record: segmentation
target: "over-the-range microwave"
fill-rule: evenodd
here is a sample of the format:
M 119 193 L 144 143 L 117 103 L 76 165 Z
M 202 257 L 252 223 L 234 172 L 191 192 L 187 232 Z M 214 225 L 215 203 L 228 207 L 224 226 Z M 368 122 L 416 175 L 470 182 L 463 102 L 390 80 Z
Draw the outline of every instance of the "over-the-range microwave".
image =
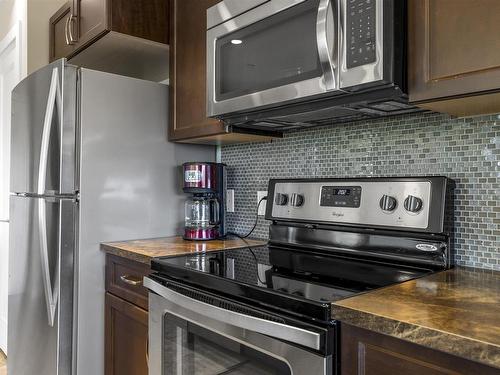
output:
M 406 0 L 224 0 L 207 10 L 207 116 L 221 119 L 230 126 L 260 130 L 282 130 L 325 123 L 349 121 L 412 112 L 419 109 L 409 104 L 406 89 L 406 37 L 407 33 Z

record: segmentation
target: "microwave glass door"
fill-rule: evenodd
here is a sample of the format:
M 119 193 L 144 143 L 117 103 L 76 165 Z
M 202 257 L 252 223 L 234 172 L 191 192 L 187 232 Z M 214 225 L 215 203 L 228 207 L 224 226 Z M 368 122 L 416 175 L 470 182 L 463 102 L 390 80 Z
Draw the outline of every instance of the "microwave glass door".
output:
M 163 357 L 163 374 L 188 375 L 214 375 L 219 374 L 258 375 L 292 375 L 291 369 L 285 362 L 262 352 L 218 334 L 214 332 L 170 314 L 164 314 Z
M 291 84 L 323 76 L 318 50 L 317 37 L 317 23 L 319 0 L 313 0 L 301 3 L 270 16 L 218 38 L 215 43 L 216 58 L 215 87 L 215 101 L 220 101 Z

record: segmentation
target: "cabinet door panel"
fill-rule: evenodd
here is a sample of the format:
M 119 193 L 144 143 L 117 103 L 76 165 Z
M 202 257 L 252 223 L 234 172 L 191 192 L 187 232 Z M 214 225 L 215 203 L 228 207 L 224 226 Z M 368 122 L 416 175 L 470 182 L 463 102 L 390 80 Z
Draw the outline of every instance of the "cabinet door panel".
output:
M 91 41 L 108 30 L 108 0 L 77 0 L 75 4 L 77 8 L 75 14 L 77 14 L 74 27 L 76 34 L 77 41 L 75 45 L 77 50 L 86 46 Z
M 450 78 L 455 76 L 472 74 L 489 69 L 500 69 L 500 24 L 499 20 L 500 10 L 500 2 L 496 0 L 481 0 L 480 5 L 470 0 L 433 0 L 428 2 L 429 26 L 429 54 L 430 80 L 436 80 Z
M 358 373 L 363 374 L 381 375 L 384 374 L 427 375 L 432 375 L 459 374 L 436 365 L 418 360 L 383 348 L 375 345 L 360 343 L 358 345 L 358 354 L 359 358 L 358 367 Z
M 469 0 L 409 0 L 409 93 L 411 102 L 423 102 L 443 98 L 473 95 L 490 90 L 500 89 L 500 26 L 498 19 L 500 12 L 500 2 L 496 0 L 473 1 Z
M 168 37 L 169 29 L 168 25 L 169 15 L 169 2 L 166 0 L 112 0 L 110 19 L 110 29 L 113 31 L 166 44 L 169 42 Z
M 49 27 L 49 61 L 51 62 L 60 58 L 66 57 L 74 51 L 74 46 L 67 43 L 67 30 L 70 14 L 70 7 L 69 3 L 62 7 L 50 18 Z
M 206 10 L 211 6 L 219 2 L 216 0 L 171 0 L 171 15 L 170 49 L 171 93 L 170 97 L 172 112 L 171 123 L 169 127 L 169 136 L 171 140 L 183 139 L 216 134 L 225 132 L 221 122 L 207 118 L 206 113 Z
M 144 310 L 109 293 L 106 293 L 106 341 L 105 345 L 106 351 L 106 375 L 144 375 L 148 373 L 147 353 L 148 331 L 148 313 Z
M 498 370 L 458 357 L 392 337 L 348 325 L 342 323 L 341 330 L 341 375 L 467 375 L 491 375 L 498 374 Z

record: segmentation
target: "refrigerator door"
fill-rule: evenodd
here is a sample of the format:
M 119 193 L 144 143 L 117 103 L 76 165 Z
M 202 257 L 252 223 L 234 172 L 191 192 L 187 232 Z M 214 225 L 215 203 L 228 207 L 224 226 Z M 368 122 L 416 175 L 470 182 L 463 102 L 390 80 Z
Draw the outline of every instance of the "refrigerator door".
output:
M 11 167 L 10 192 L 33 195 L 73 194 L 77 189 L 75 185 L 75 167 L 76 143 L 75 139 L 76 111 L 76 68 L 65 64 L 67 62 L 63 59 L 50 64 L 28 76 L 15 87 L 12 93 Z
M 75 236 L 78 205 L 70 199 L 39 198 L 18 196 L 10 196 L 10 238 L 9 251 L 8 340 L 9 354 L 8 373 L 20 375 L 37 374 L 42 375 L 71 374 L 73 366 L 73 316 Z

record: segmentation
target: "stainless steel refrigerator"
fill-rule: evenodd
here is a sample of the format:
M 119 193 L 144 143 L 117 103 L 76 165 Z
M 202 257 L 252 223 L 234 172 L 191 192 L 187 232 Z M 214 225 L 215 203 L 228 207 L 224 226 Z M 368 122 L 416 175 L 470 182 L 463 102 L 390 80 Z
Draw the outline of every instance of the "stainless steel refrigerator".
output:
M 105 258 L 99 247 L 100 242 L 178 234 L 183 224 L 183 198 L 178 165 L 190 160 L 214 161 L 215 149 L 207 146 L 179 145 L 166 142 L 168 114 L 168 86 L 71 66 L 64 60 L 59 60 L 30 75 L 15 88 L 12 95 L 11 169 L 8 335 L 8 370 L 10 375 L 98 375 L 104 373 L 104 292 Z

